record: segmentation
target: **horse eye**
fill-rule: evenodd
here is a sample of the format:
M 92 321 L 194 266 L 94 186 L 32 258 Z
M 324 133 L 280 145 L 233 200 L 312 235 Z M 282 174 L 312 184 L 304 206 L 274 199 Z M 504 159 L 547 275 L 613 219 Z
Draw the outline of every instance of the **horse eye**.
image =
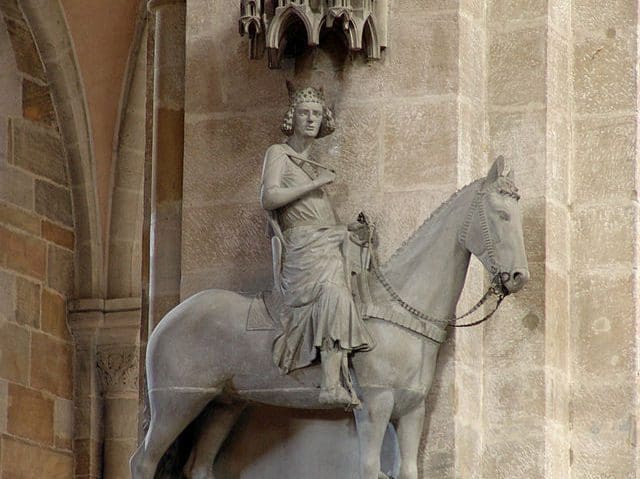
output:
M 511 217 L 506 211 L 499 211 L 498 214 L 500 218 L 504 221 L 510 221 Z

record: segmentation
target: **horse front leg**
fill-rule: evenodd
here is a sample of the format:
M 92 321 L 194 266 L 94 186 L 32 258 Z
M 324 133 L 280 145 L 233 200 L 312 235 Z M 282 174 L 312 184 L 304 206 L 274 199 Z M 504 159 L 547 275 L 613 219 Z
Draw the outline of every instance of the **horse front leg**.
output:
M 354 411 L 359 441 L 360 457 L 360 479 L 377 479 L 385 477 L 380 471 L 380 454 L 385 432 L 393 409 L 394 402 L 393 393 L 389 390 L 376 392 L 364 392 L 362 396 L 362 408 Z
M 398 479 L 418 479 L 418 470 L 417 461 L 420 441 L 423 429 L 425 414 L 425 405 L 423 401 L 421 404 L 411 411 L 399 418 L 397 422 L 397 432 L 401 458 L 400 475 Z

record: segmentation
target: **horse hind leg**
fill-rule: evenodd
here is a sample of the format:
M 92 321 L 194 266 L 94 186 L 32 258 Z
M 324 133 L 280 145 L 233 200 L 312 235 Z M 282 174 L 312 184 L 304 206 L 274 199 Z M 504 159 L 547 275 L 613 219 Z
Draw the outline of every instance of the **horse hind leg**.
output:
M 207 404 L 220 392 L 216 391 L 179 392 L 167 389 L 151 391 L 149 395 L 151 410 L 151 420 L 149 429 L 144 440 L 132 457 L 130 463 L 132 479 L 153 479 L 158 465 L 165 452 L 182 431 L 199 415 Z
M 213 465 L 216 457 L 229 433 L 246 407 L 246 403 L 233 403 L 229 404 L 215 404 L 208 413 L 201 418 L 202 422 L 196 442 L 192 450 L 191 455 L 183 473 L 190 479 L 214 479 L 213 470 Z

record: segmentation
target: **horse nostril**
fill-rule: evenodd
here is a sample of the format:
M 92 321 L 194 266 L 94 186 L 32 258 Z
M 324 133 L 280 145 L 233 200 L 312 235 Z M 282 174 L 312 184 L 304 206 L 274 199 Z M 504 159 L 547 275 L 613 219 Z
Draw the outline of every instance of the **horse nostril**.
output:
M 525 283 L 529 280 L 529 274 L 527 270 L 521 271 L 519 270 L 514 272 L 513 277 L 514 281 L 518 283 L 524 284 Z

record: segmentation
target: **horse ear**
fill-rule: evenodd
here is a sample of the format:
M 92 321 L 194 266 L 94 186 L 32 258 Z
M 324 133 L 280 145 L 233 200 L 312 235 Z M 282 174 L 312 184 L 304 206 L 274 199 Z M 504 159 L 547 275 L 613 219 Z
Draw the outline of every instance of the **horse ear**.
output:
M 496 180 L 500 176 L 501 176 L 504 170 L 505 164 L 504 157 L 501 155 L 496 158 L 493 164 L 488 173 L 486 179 L 491 182 Z
M 507 178 L 512 181 L 515 181 L 515 177 L 514 174 L 513 169 L 510 169 L 507 175 Z

